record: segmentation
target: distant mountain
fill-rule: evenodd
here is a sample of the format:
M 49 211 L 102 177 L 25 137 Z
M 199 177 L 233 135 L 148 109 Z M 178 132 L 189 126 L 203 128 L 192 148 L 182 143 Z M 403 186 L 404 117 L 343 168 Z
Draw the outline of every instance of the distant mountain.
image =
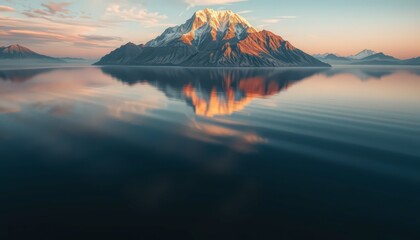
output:
M 388 55 L 385 55 L 385 54 L 381 52 L 382 53 L 377 53 L 373 55 L 371 55 L 362 59 L 359 59 L 363 61 L 372 60 L 386 60 L 393 61 L 400 60 L 396 58 Z
M 197 12 L 182 25 L 166 29 L 162 34 L 144 45 L 137 45 L 129 43 L 120 47 L 102 58 L 96 65 L 159 65 L 182 66 L 196 66 L 201 67 L 214 66 L 219 67 L 223 66 L 242 67 L 274 67 L 297 66 L 316 66 L 325 67 L 329 65 L 322 62 L 296 48 L 292 44 L 271 32 L 265 30 L 259 31 L 254 28 L 241 16 L 231 11 L 217 11 L 210 9 L 206 9 Z
M 420 65 L 420 57 L 411 59 L 403 60 L 398 59 L 392 56 L 387 55 L 381 52 L 377 53 L 371 50 L 363 50 L 363 51 L 355 55 L 348 57 L 342 57 L 335 54 L 328 53 L 326 54 L 320 54 L 312 55 L 319 60 L 333 65 Z M 364 55 L 366 57 L 359 58 Z
M 59 59 L 66 61 L 85 61 L 88 59 L 81 58 L 67 57 L 60 57 Z
M 358 60 L 371 56 L 375 54 L 376 54 L 378 53 L 372 50 L 371 50 L 366 49 L 354 55 L 348 56 L 349 59 L 353 59 Z
M 416 57 L 418 58 L 406 59 L 408 60 L 402 60 L 402 63 L 405 65 L 420 65 L 420 57 Z
M 7 47 L 0 47 L 0 60 L 26 60 L 48 62 L 63 62 L 65 61 L 59 59 L 40 54 L 20 45 L 16 44 L 17 45 L 11 45 Z
M 323 58 L 332 60 L 341 61 L 349 61 L 351 60 L 345 57 L 341 57 L 334 54 L 329 54 Z
M 323 54 L 317 54 L 311 55 L 314 57 L 318 59 L 323 58 L 324 58 L 328 55 L 333 53 L 325 53 Z
M 347 64 L 351 63 L 351 59 L 344 57 L 339 56 L 334 54 L 328 53 L 330 54 L 322 54 L 314 55 L 317 59 L 323 62 L 325 62 L 331 64 Z
M 359 60 L 352 63 L 354 65 L 400 65 L 404 62 L 394 57 L 387 55 L 386 55 L 383 53 L 377 53 L 375 54 L 374 54 Z

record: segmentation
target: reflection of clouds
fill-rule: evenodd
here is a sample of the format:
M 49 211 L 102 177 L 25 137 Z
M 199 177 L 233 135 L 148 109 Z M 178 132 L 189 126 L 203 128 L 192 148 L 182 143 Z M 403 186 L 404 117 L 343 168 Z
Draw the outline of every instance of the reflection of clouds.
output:
M 70 115 L 73 110 L 73 106 L 67 103 L 62 103 L 54 101 L 50 101 L 52 102 L 40 102 L 32 105 L 32 107 L 49 114 L 55 116 L 63 116 Z
M 18 111 L 24 106 L 29 106 L 53 114 L 64 114 L 69 113 L 71 106 L 62 103 L 57 99 L 65 99 L 70 97 L 73 99 L 81 99 L 82 97 L 77 95 L 87 95 L 86 89 L 92 87 L 105 86 L 111 84 L 113 80 L 102 77 L 100 79 L 98 75 L 102 75 L 96 68 L 88 68 L 84 69 L 78 69 L 74 70 L 70 69 L 61 70 L 55 69 L 45 70 L 22 70 L 14 72 L 8 71 L 6 76 L 9 81 L 0 81 L 0 96 L 1 108 L 10 110 Z M 13 81 L 17 79 L 21 80 L 19 76 L 25 76 L 23 81 Z
M 16 107 L 12 107 L 2 106 L 0 104 L 0 114 L 2 114 L 15 113 L 20 111 L 20 108 Z
M 249 152 L 255 150 L 251 147 L 255 144 L 262 144 L 267 142 L 267 140 L 254 133 L 241 130 L 241 131 L 219 125 L 208 123 L 198 122 L 193 119 L 188 127 L 188 131 L 183 134 L 189 137 L 200 141 L 219 144 L 227 144 L 227 142 L 230 142 L 229 146 L 238 151 L 243 152 Z
M 120 120 L 130 121 L 137 115 L 144 115 L 152 110 L 159 109 L 166 107 L 166 104 L 162 100 L 162 99 L 158 97 L 151 96 L 149 97 L 132 100 L 124 101 L 120 102 L 120 101 L 112 103 L 106 106 L 108 110 L 109 115 Z
M 80 103 L 104 107 L 105 111 L 100 113 L 122 120 L 127 121 L 133 120 L 136 115 L 143 115 L 149 113 L 148 111 L 166 107 L 166 102 L 162 100 L 162 93 L 147 85 L 130 86 L 115 82 L 112 78 L 105 75 L 97 68 L 78 68 L 76 69 L 43 69 L 21 70 L 12 70 L 0 71 L 0 78 L 5 81 L 0 81 L 0 112 L 6 113 L 15 112 L 26 106 L 31 109 L 57 116 L 70 114 L 74 110 L 73 108 Z

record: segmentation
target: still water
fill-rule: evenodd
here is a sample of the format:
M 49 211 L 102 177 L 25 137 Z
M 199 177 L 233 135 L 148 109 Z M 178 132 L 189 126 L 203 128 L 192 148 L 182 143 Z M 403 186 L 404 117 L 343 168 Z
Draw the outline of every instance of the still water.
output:
M 53 237 L 60 239 L 89 233 L 96 238 L 135 239 L 161 237 L 191 239 L 245 238 L 264 239 L 294 239 L 302 237 L 333 239 L 420 239 L 420 68 L 368 67 L 344 67 L 327 69 L 201 69 L 126 67 L 72 67 L 66 68 L 0 70 L 0 233 L 9 236 Z

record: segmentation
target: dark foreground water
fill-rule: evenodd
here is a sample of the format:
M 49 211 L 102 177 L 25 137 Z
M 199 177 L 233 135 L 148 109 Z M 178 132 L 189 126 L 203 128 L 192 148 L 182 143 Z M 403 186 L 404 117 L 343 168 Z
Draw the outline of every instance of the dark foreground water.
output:
M 3 239 L 54 239 L 90 237 L 94 239 L 224 239 L 420 239 L 420 69 L 384 67 L 272 70 L 150 68 L 130 67 L 0 70 L 0 233 Z

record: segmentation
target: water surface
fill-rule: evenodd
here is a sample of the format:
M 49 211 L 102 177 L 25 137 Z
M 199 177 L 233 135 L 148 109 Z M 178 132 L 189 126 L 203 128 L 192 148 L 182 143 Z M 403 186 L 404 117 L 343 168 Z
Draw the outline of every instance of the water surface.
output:
M 202 239 L 251 237 L 257 239 L 274 238 L 323 237 L 327 239 L 418 239 L 420 222 L 420 69 L 412 67 L 343 67 L 328 69 L 198 69 L 131 67 L 68 67 L 70 68 L 0 69 L 0 174 L 2 234 L 17 236 L 38 236 L 43 233 L 61 238 L 65 233 L 72 237 L 87 232 L 96 237 L 135 238 L 163 236 Z

